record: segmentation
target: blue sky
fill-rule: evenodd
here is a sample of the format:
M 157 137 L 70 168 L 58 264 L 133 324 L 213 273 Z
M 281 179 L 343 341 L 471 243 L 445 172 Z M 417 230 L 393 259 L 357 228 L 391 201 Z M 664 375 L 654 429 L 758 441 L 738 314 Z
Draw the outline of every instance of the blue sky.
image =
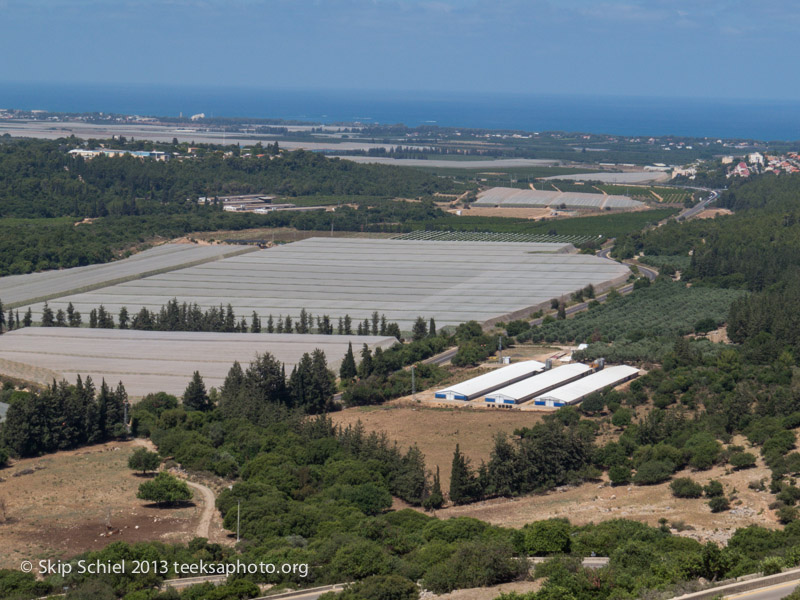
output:
M 653 96 L 800 99 L 800 79 L 796 75 L 796 40 L 800 25 L 800 4 L 795 0 L 761 2 L 730 0 L 70 0 L 0 0 L 0 82 L 98 82 L 179 84 L 309 90 L 337 89 L 587 94 Z

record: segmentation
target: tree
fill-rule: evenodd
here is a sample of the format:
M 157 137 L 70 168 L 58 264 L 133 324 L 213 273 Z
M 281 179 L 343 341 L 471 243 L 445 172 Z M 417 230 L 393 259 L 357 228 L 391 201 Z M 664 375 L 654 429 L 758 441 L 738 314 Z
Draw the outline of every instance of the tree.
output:
M 723 496 L 715 496 L 710 499 L 708 503 L 712 513 L 716 513 L 725 511 L 730 508 L 730 503 L 728 499 Z
M 438 465 L 434 476 L 430 494 L 423 502 L 423 507 L 427 510 L 435 510 L 441 508 L 444 503 L 444 499 L 441 487 L 439 468 Z
M 730 455 L 729 462 L 736 469 L 745 469 L 754 467 L 756 464 L 756 457 L 754 454 L 746 452 L 736 452 Z
M 551 554 L 565 554 L 570 552 L 571 544 L 571 527 L 567 519 L 549 519 L 528 524 L 523 528 L 525 548 L 528 554 L 532 556 L 545 556 Z
M 6 325 L 6 319 L 3 306 L 2 304 L 2 300 L 0 300 L 0 334 L 2 334 L 4 330 L 4 326 Z
M 429 321 L 428 330 L 428 337 L 432 337 L 436 336 L 437 333 L 435 321 L 433 317 L 431 317 Z
M 52 310 L 49 306 L 47 302 L 45 302 L 42 312 L 42 319 L 41 323 L 42 327 L 53 327 L 55 324 L 54 314 Z
M 460 451 L 459 445 L 457 443 L 451 466 L 451 477 L 449 495 L 450 501 L 456 504 L 464 504 L 476 500 L 480 495 L 474 473 L 472 473 L 469 465 L 469 461 Z
M 29 306 L 23 318 L 23 326 L 26 327 L 30 327 L 32 324 L 32 310 Z
M 354 355 L 352 347 L 352 341 L 348 345 L 348 349 L 342 362 L 340 368 L 340 377 L 342 381 L 349 381 L 356 377 L 357 371 Z
M 631 469 L 624 465 L 614 465 L 609 468 L 609 477 L 613 485 L 627 485 L 631 480 L 632 476 Z
M 186 410 L 190 410 L 205 411 L 211 408 L 209 398 L 202 377 L 198 371 L 195 371 L 190 382 L 184 392 L 183 397 L 183 404 Z
M 128 329 L 129 321 L 130 321 L 128 311 L 124 305 L 120 310 L 118 317 L 118 326 L 120 330 Z
M 253 333 L 260 333 L 262 328 L 261 325 L 261 320 L 256 311 L 253 311 L 251 319 L 250 332 Z
M 678 498 L 700 498 L 703 493 L 703 486 L 696 482 L 689 477 L 676 479 L 670 483 L 670 488 L 674 496 Z
M 419 316 L 414 323 L 412 327 L 412 338 L 414 341 L 418 341 L 426 337 L 427 333 L 427 325 L 423 317 Z
M 371 374 L 373 369 L 372 364 L 372 355 L 369 346 L 365 343 L 362 348 L 361 353 L 361 360 L 358 369 L 358 376 L 362 379 L 366 379 Z
M 192 493 L 187 484 L 183 481 L 163 471 L 156 475 L 153 480 L 142 483 L 139 487 L 137 493 L 137 498 L 154 502 L 157 504 L 173 504 L 190 500 L 192 497 Z
M 140 447 L 135 450 L 128 460 L 128 467 L 133 470 L 140 471 L 144 474 L 149 471 L 153 471 L 157 470 L 161 462 L 159 454 L 155 452 L 149 452 L 146 448 Z
M 638 485 L 652 485 L 663 482 L 670 478 L 673 469 L 671 464 L 666 461 L 652 460 L 644 463 L 639 466 L 633 480 Z

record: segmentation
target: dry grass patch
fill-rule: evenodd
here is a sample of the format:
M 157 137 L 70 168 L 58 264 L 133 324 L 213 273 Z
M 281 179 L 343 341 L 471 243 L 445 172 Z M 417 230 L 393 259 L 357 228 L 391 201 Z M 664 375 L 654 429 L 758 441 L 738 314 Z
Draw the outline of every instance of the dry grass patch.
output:
M 127 459 L 141 441 L 114 442 L 18 461 L 0 472 L 0 497 L 6 500 L 7 521 L 0 524 L 0 542 L 4 550 L 0 558 L 0 568 L 17 568 L 21 560 L 43 557 L 68 557 L 85 551 L 99 549 L 114 541 L 136 542 L 141 541 L 185 542 L 192 539 L 203 508 L 202 497 L 195 493 L 196 505 L 178 508 L 155 508 L 136 498 L 136 492 L 143 479 L 128 469 Z M 31 471 L 18 477 L 13 474 Z

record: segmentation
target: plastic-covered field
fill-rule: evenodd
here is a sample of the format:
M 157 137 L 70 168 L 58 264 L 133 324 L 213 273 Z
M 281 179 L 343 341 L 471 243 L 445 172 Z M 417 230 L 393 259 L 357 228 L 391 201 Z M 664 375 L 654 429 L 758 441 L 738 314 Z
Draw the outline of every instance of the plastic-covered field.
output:
M 484 242 L 529 242 L 563 244 L 579 244 L 595 238 L 594 236 L 578 235 L 559 235 L 524 233 L 509 233 L 454 231 L 432 231 L 419 230 L 396 236 L 392 239 L 427 241 L 461 241 Z M 559 252 L 571 251 L 571 248 L 561 248 Z
M 568 244 L 427 241 L 421 242 L 408 240 L 313 238 L 298 242 L 174 271 L 51 301 L 49 306 L 56 311 L 71 302 L 86 318 L 90 310 L 102 304 L 115 316 L 124 305 L 132 315 L 144 306 L 157 311 L 172 298 L 206 307 L 231 304 L 237 316 L 249 318 L 254 310 L 263 318 L 291 315 L 295 319 L 303 307 L 314 316 L 327 315 L 334 319 L 347 314 L 355 321 L 362 321 L 376 311 L 408 332 L 416 317 L 435 318 L 437 325 L 454 325 L 471 320 L 482 321 L 528 308 L 592 284 L 596 287 L 629 276 L 628 267 L 596 256 L 560 253 Z M 34 320 L 40 318 L 42 303 L 33 306 Z
M 125 259 L 108 263 L 21 275 L 15 275 L 0 278 L 0 299 L 6 305 L 10 305 L 79 292 L 134 278 L 204 262 L 216 260 L 224 257 L 253 251 L 255 248 L 223 246 L 200 246 L 192 244 L 165 244 L 144 251 Z
M 648 171 L 644 172 L 625 172 L 621 173 L 603 172 L 580 174 L 563 175 L 544 178 L 546 180 L 592 181 L 597 181 L 605 183 L 637 184 L 666 181 L 670 178 L 669 173 L 658 171 Z
M 200 371 L 207 388 L 221 386 L 234 361 L 239 361 L 244 368 L 260 353 L 269 352 L 286 365 L 287 374 L 306 352 L 319 348 L 325 352 L 330 367 L 337 369 L 351 341 L 356 354 L 365 343 L 372 347 L 389 348 L 397 341 L 391 337 L 278 334 L 163 332 L 75 328 L 50 328 L 32 327 L 13 331 L 0 336 L 0 372 L 10 376 L 49 385 L 55 377 L 73 383 L 77 375 L 90 376 L 98 386 L 102 379 L 114 386 L 122 380 L 129 395 L 139 397 L 158 390 L 178 395 L 182 394 L 194 371 Z
M 626 209 L 643 208 L 645 204 L 625 196 L 574 192 L 565 192 L 538 190 L 497 187 L 480 193 L 475 203 L 476 206 L 489 206 L 540 207 L 602 210 L 607 208 L 616 209 Z

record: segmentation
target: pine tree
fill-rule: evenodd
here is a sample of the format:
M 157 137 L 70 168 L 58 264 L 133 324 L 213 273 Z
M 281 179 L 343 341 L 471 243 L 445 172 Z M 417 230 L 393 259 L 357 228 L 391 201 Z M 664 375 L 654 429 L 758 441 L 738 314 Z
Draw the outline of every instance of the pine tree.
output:
M 356 376 L 357 370 L 353 351 L 352 347 L 352 343 L 349 343 L 347 352 L 340 366 L 340 377 L 342 381 L 350 381 Z
M 358 374 L 361 379 L 366 379 L 372 372 L 372 357 L 370 349 L 366 343 L 364 343 L 361 352 L 361 361 L 358 368 Z
M 4 328 L 6 324 L 6 319 L 1 299 L 0 302 L 0 334 L 2 334 L 4 330 Z
M 272 315 L 270 314 L 268 318 L 267 325 L 267 332 L 270 333 L 274 333 L 275 329 L 274 327 L 274 323 Z
M 479 496 L 477 488 L 477 483 L 475 479 L 474 474 L 470 471 L 468 459 L 461 453 L 459 445 L 457 444 L 454 454 L 451 468 L 450 499 L 454 504 L 463 504 L 475 500 Z
M 96 309 L 92 309 L 90 312 L 89 321 L 89 327 L 92 328 L 97 328 L 98 326 L 98 313 Z
M 253 333 L 261 333 L 261 322 L 259 317 L 257 313 L 253 311 L 251 319 L 250 332 Z
M 338 318 L 337 333 L 339 335 L 343 335 L 344 333 L 344 329 L 342 316 Z
M 276 332 L 280 334 L 284 332 L 284 324 L 283 317 L 279 315 L 277 322 L 276 328 Z
M 435 510 L 441 508 L 444 503 L 444 499 L 441 487 L 439 467 L 437 466 L 436 472 L 434 476 L 430 495 L 423 501 L 423 507 L 427 510 Z
M 30 327 L 32 324 L 32 311 L 30 307 L 29 307 L 26 312 L 23 319 L 23 326 L 26 327 Z
M 124 305 L 120 310 L 118 317 L 118 323 L 119 329 L 124 330 L 128 329 L 130 319 L 129 318 L 129 314 L 127 309 Z
M 208 395 L 202 378 L 199 372 L 195 371 L 190 382 L 184 392 L 183 397 L 183 404 L 186 410 L 204 411 L 210 409 L 210 404 Z
M 351 317 L 347 313 L 344 318 L 344 334 L 347 335 L 352 335 L 353 332 L 352 327 L 352 322 Z
M 419 316 L 416 320 L 412 328 L 412 337 L 414 341 L 421 340 L 426 337 L 427 333 L 427 325 L 423 317 Z
M 56 313 L 56 318 L 55 325 L 58 327 L 66 327 L 67 323 L 66 316 L 65 312 L 59 308 Z
M 292 333 L 293 327 L 293 323 L 292 319 L 290 315 L 287 315 L 284 321 L 284 332 L 287 333 Z
M 421 505 L 428 492 L 428 482 L 425 470 L 425 465 L 424 456 L 417 446 L 411 446 L 401 461 L 399 472 L 394 482 L 395 492 L 398 496 L 414 505 Z
M 42 313 L 42 321 L 41 323 L 42 327 L 54 327 L 54 315 L 52 310 L 46 301 Z
M 236 326 L 236 322 L 235 315 L 233 311 L 232 307 L 229 303 L 225 311 L 224 324 L 224 332 L 233 332 Z

